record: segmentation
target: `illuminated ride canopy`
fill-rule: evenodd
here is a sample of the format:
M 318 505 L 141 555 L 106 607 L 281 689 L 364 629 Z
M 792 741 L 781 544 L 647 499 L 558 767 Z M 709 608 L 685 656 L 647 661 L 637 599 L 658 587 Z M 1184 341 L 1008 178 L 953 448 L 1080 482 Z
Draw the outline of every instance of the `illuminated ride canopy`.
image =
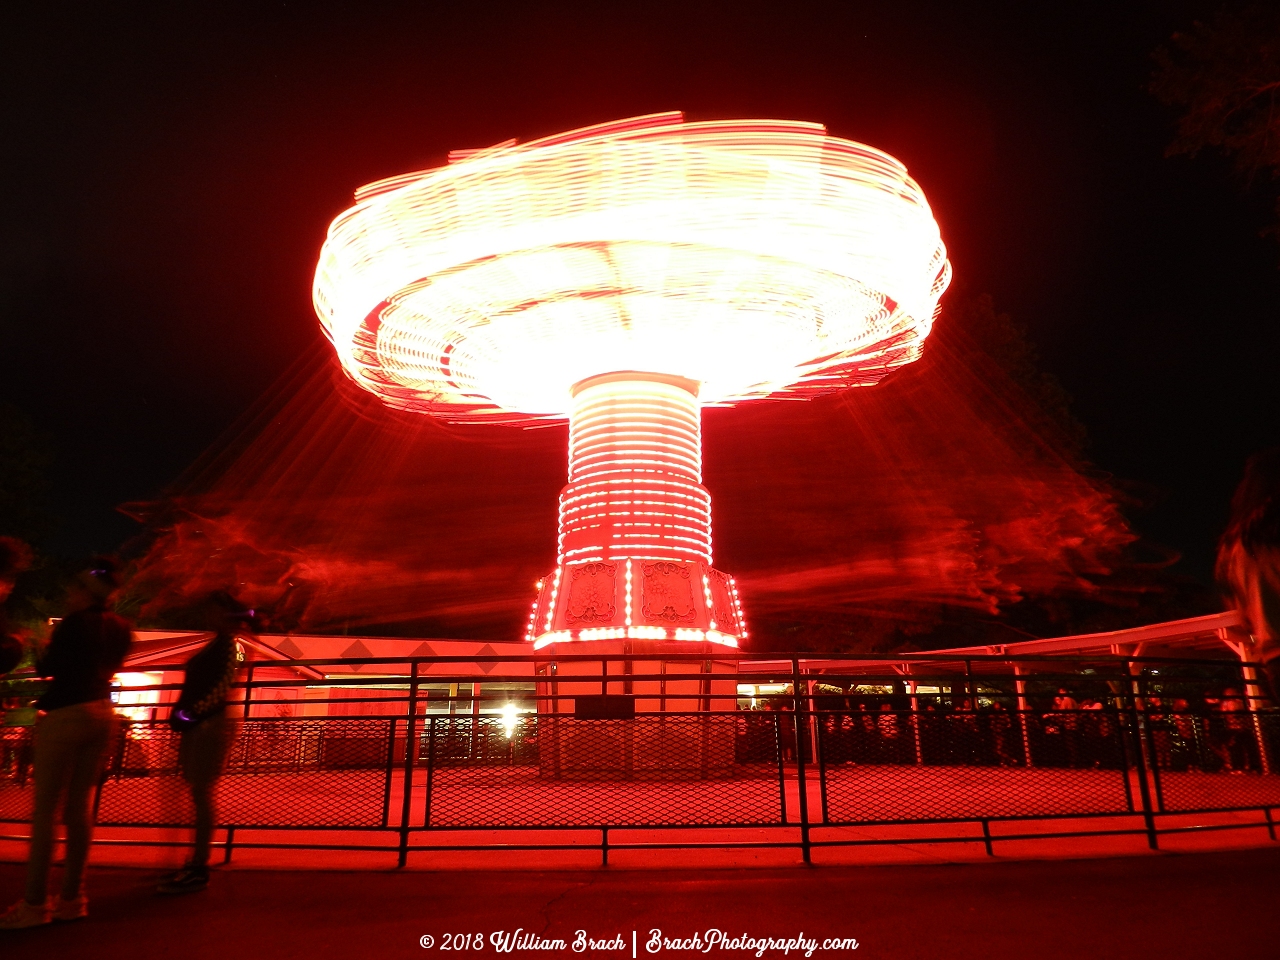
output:
M 334 220 L 322 249 L 313 290 L 315 308 L 348 376 L 390 406 L 462 422 L 519 422 L 569 418 L 569 482 L 561 494 L 558 567 L 541 584 L 527 632 L 533 643 L 622 638 L 736 643 L 747 634 L 732 579 L 713 569 L 709 494 L 701 484 L 700 406 L 771 397 L 805 397 L 873 382 L 918 357 L 951 271 L 924 194 L 895 159 L 870 147 L 828 136 L 821 125 L 787 121 L 685 122 L 674 112 L 595 126 L 533 142 L 451 154 L 448 166 L 384 180 L 356 191 L 357 204 Z

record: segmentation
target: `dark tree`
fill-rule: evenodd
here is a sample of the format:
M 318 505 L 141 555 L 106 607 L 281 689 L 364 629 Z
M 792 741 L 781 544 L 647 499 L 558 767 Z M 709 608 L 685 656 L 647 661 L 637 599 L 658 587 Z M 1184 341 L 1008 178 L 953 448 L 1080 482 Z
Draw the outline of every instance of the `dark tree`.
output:
M 1228 156 L 1247 185 L 1253 187 L 1264 174 L 1273 193 L 1275 179 L 1280 173 L 1280 6 L 1272 3 L 1223 10 L 1209 22 L 1195 22 L 1190 30 L 1173 34 L 1169 43 L 1154 52 L 1157 67 L 1149 88 L 1161 101 L 1180 110 L 1176 136 L 1165 153 L 1194 155 L 1206 147 L 1216 148 Z M 1268 231 L 1280 235 L 1280 221 Z

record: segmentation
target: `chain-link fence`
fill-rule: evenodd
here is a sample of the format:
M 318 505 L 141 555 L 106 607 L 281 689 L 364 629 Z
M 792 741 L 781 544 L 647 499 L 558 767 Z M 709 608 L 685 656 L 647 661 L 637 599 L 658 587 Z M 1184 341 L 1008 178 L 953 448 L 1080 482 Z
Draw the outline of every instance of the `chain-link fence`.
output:
M 1125 754 L 1124 733 L 1117 717 L 1074 713 L 1047 718 L 1019 711 L 955 712 L 885 710 L 880 712 L 820 713 L 812 717 L 819 741 L 826 822 L 837 823 L 947 819 L 1005 818 L 1134 812 Z
M 1188 812 L 1280 806 L 1280 778 L 1274 765 L 1280 756 L 1280 716 L 1271 712 L 1236 711 L 1207 716 L 1183 712 L 1156 712 L 1147 714 L 1147 751 L 1154 772 L 1158 809 L 1162 812 Z
M 217 806 L 222 822 L 255 827 L 385 827 L 388 819 L 388 776 L 395 743 L 392 720 L 356 718 L 292 719 L 245 719 L 238 722 L 223 774 L 217 785 Z M 180 736 L 161 723 L 143 722 L 123 725 L 106 768 L 98 800 L 98 822 L 103 825 L 181 825 L 192 823 L 192 810 L 178 759 Z M 403 753 L 403 727 L 398 749 Z
M 595 673 L 485 673 L 482 679 L 437 673 L 389 680 L 344 680 L 339 696 L 308 691 L 306 715 L 255 716 L 257 700 L 234 704 L 236 733 L 216 795 L 220 824 L 237 829 L 388 830 L 385 849 L 429 849 L 433 834 L 520 829 L 800 828 L 806 851 L 810 828 L 969 821 L 1010 820 L 1052 817 L 1136 816 L 1154 845 L 1157 814 L 1261 809 L 1280 807 L 1280 715 L 1254 695 L 1208 685 L 1198 700 L 1192 679 L 1162 680 L 1164 700 L 1133 664 L 1039 663 L 1005 679 L 989 674 L 906 683 L 893 676 L 843 674 L 826 661 L 821 674 L 794 660 L 777 673 L 756 671 L 743 699 L 725 693 L 720 674 L 699 672 L 701 710 L 638 710 L 634 694 L 613 692 L 633 679 L 604 657 Z M 179 761 L 180 735 L 169 729 L 162 704 L 147 719 L 124 722 L 111 748 L 94 802 L 100 825 L 170 828 L 190 825 L 192 812 Z M 0 734 L 0 821 L 20 822 L 31 818 L 35 753 L 33 727 L 5 727 Z M 368 692 L 368 715 L 351 710 Z
M 426 795 L 423 827 L 523 826 L 562 827 L 593 826 L 737 826 L 781 823 L 775 737 L 773 757 L 739 761 L 739 746 L 748 726 L 739 714 L 708 713 L 640 715 L 632 719 L 576 719 L 572 717 L 526 717 L 510 728 L 491 718 L 429 718 L 425 735 Z

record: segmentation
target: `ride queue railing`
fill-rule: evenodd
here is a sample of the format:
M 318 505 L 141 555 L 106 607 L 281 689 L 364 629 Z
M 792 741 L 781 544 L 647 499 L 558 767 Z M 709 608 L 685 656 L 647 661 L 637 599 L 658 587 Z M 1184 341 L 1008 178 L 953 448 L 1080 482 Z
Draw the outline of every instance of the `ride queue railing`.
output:
M 997 841 L 1142 834 L 1153 850 L 1164 833 L 1264 825 L 1275 840 L 1274 811 L 1280 804 L 1280 714 L 1262 695 L 1248 666 L 1236 662 L 1105 658 L 1091 660 L 899 657 L 850 661 L 717 656 L 638 655 L 580 656 L 380 659 L 251 663 L 228 710 L 240 723 L 219 788 L 218 810 L 225 860 L 236 847 L 389 851 L 403 867 L 412 852 L 599 848 L 604 863 L 615 849 L 798 847 L 807 863 L 814 848 L 890 843 L 981 842 L 989 855 Z M 129 705 L 93 801 L 100 827 L 171 828 L 190 825 L 191 810 L 178 762 L 179 735 L 169 729 L 164 703 Z M 0 822 L 22 822 L 30 817 L 32 727 L 8 727 L 0 743 Z M 1158 823 L 1166 815 L 1254 812 L 1262 817 L 1187 827 Z M 969 823 L 982 832 L 900 836 L 865 829 Z M 1061 820 L 1058 832 L 993 833 L 992 823 Z M 280 674 L 302 666 L 362 671 L 310 680 Z M 178 683 L 121 689 L 173 700 Z M 135 831 L 106 843 L 174 845 Z M 265 832 L 294 839 L 245 840 L 245 834 Z M 1059 689 L 1090 707 L 1053 700 Z M 346 842 L 363 831 L 375 842 Z

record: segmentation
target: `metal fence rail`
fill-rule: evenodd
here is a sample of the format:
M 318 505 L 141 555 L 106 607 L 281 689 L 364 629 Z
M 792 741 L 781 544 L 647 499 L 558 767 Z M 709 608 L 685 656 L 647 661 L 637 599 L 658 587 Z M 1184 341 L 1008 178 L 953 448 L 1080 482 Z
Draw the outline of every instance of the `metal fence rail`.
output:
M 1280 716 L 1233 663 L 1179 661 L 1177 681 L 1158 681 L 1157 660 L 947 662 L 915 657 L 910 684 L 875 662 L 752 661 L 750 690 L 771 692 L 739 700 L 737 682 L 747 676 L 691 657 L 653 697 L 654 670 L 634 669 L 639 657 L 501 659 L 478 676 L 447 660 L 324 662 L 323 666 L 376 664 L 381 676 L 301 681 L 259 671 L 241 684 L 239 731 L 219 787 L 218 810 L 228 859 L 235 845 L 387 850 L 403 864 L 411 850 L 582 847 L 581 831 L 594 831 L 602 852 L 629 846 L 796 846 L 808 857 L 813 847 L 903 840 L 841 834 L 840 827 L 965 822 L 980 823 L 982 834 L 931 838 L 994 844 L 992 822 L 1061 818 L 1075 824 L 1061 834 L 1134 833 L 1158 846 L 1161 815 L 1256 810 L 1274 837 L 1272 810 L 1280 806 Z M 169 729 L 163 701 L 145 718 L 122 723 L 95 799 L 99 825 L 127 828 L 188 826 L 193 815 L 177 762 L 179 737 Z M 4 728 L 0 773 L 0 821 L 21 822 L 31 817 L 32 730 Z M 300 687 L 296 715 L 254 716 L 255 702 Z M 253 831 L 295 831 L 295 842 L 245 840 Z M 1126 817 L 1128 826 L 1087 827 L 1087 818 Z M 618 830 L 649 831 L 647 840 L 617 843 Z M 690 827 L 719 831 L 686 840 Z M 1082 702 L 1053 698 L 1074 690 Z M 378 714 L 354 715 L 363 702 Z

